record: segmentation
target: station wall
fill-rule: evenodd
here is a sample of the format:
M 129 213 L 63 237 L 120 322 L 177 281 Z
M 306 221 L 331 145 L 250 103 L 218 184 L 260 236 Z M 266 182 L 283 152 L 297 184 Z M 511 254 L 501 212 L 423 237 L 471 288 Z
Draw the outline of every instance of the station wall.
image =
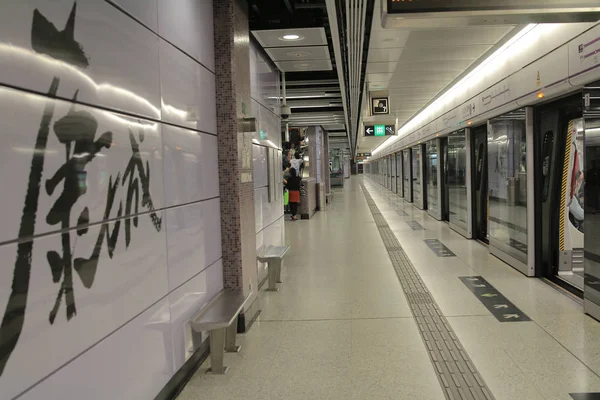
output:
M 223 287 L 216 125 L 213 23 L 212 0 L 123 0 L 105 1 L 83 0 L 25 1 L 0 4 L 0 150 L 2 198 L 0 244 L 0 318 L 0 398 L 44 399 L 153 399 L 191 354 L 186 322 Z
M 282 155 L 280 105 L 280 81 L 279 72 L 253 41 L 250 45 L 250 74 L 252 106 L 252 112 L 257 121 L 257 128 L 253 139 L 255 216 L 256 228 L 256 241 L 257 251 L 264 245 L 283 245 L 285 240 L 284 229 L 284 221 L 282 171 Z M 257 262 L 258 282 L 262 282 L 267 276 L 266 264 Z

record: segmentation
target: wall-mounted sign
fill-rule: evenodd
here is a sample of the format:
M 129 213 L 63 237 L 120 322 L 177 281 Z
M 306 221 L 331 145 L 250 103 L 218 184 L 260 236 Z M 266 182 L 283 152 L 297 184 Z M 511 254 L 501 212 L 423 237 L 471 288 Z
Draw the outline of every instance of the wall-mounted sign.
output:
M 380 97 L 378 98 L 372 98 L 371 101 L 371 110 L 372 115 L 385 115 L 389 114 L 389 98 L 387 97 Z
M 366 127 L 365 125 L 365 130 L 364 135 L 367 136 L 391 136 L 395 135 L 395 126 L 393 125 L 367 125 Z

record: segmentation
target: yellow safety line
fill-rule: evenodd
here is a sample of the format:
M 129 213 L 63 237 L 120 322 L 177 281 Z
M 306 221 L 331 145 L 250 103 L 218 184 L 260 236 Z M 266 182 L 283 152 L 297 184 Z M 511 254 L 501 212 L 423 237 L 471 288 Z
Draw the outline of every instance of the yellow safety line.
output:
M 568 132 L 566 142 L 565 154 L 563 171 L 560 206 L 560 213 L 559 246 L 559 250 L 562 252 L 565 248 L 565 213 L 566 205 L 567 187 L 569 170 L 571 147 L 571 138 L 574 121 L 570 121 L 568 128 Z

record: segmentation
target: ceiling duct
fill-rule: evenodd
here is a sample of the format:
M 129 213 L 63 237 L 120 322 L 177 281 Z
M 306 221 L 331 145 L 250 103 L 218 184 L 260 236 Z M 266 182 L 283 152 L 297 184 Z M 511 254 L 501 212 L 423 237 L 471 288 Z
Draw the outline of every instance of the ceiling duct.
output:
M 362 98 L 366 68 L 366 60 L 368 49 L 374 5 L 374 0 L 326 0 L 328 14 L 332 30 L 333 46 L 337 63 L 338 75 L 342 92 L 342 99 L 348 127 L 350 147 L 354 152 L 356 148 Z

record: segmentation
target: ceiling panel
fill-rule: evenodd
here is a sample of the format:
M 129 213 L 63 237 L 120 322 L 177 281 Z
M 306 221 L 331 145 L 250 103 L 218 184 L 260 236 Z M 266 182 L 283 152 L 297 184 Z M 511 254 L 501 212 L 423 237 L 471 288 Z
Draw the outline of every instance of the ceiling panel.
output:
M 287 72 L 318 71 L 332 70 L 332 65 L 330 60 L 300 60 L 296 61 L 279 61 L 275 62 L 276 66 L 282 71 Z
M 330 54 L 327 46 L 309 46 L 307 47 L 289 47 L 267 48 L 266 51 L 273 61 L 286 61 L 309 60 L 330 60 Z
M 390 48 L 401 48 L 405 46 L 409 37 L 411 33 L 410 31 L 388 30 L 379 30 L 371 32 L 370 45 L 369 50 L 375 49 Z
M 441 46 L 429 47 L 425 49 L 420 47 L 408 47 L 403 49 L 402 56 L 413 61 L 429 61 L 452 60 L 464 60 L 462 59 L 474 60 L 478 58 L 486 52 L 491 46 L 487 45 L 477 45 L 473 46 Z
M 406 43 L 406 47 L 415 47 L 419 48 L 428 47 L 457 46 L 492 45 L 496 44 L 506 33 L 513 29 L 513 26 L 486 26 L 482 27 L 475 27 L 456 29 L 439 29 L 412 31 Z
M 391 48 L 389 49 L 370 49 L 368 55 L 368 63 L 377 62 L 395 62 L 399 60 L 404 48 Z
M 367 73 L 367 78 L 369 82 L 387 82 L 391 79 L 394 74 L 392 72 L 390 73 Z
M 443 62 L 421 61 L 414 61 L 408 58 L 402 57 L 400 61 L 397 64 L 396 75 L 400 72 L 409 72 L 434 73 L 448 71 L 459 71 L 461 72 L 472 63 L 472 60 L 444 60 Z
M 301 28 L 299 29 L 284 29 L 262 30 L 255 30 L 251 32 L 257 40 L 264 48 L 275 47 L 289 47 L 308 46 L 327 45 L 327 39 L 324 28 Z M 286 40 L 282 38 L 286 35 L 297 35 L 300 37 L 296 40 Z
M 395 72 L 397 63 L 395 62 L 383 62 L 373 63 L 369 62 L 367 66 L 367 74 L 382 74 L 393 73 Z

